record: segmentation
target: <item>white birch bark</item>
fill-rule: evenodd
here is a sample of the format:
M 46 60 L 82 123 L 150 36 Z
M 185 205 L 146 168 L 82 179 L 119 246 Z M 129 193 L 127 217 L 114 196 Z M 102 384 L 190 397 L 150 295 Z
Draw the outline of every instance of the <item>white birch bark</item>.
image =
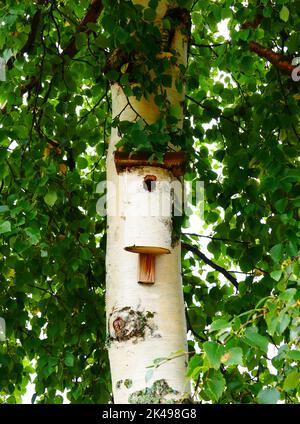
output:
M 186 327 L 181 277 L 181 255 L 179 242 L 175 247 L 170 246 L 171 234 L 171 226 L 163 224 L 160 216 L 151 217 L 146 226 L 143 217 L 132 218 L 126 215 L 126 210 L 125 181 L 124 174 L 117 174 L 113 156 L 119 137 L 117 128 L 112 129 L 107 161 L 107 178 L 108 182 L 107 199 L 108 214 L 107 218 L 106 297 L 109 355 L 114 399 L 114 403 L 123 403 L 176 402 L 190 391 L 186 375 L 187 348 L 186 337 Z M 143 236 L 148 241 L 152 238 L 152 246 L 159 244 L 171 253 L 156 255 L 155 284 L 138 284 L 139 254 L 124 250 L 129 244 L 143 244 Z M 133 121 L 137 115 L 129 106 L 125 107 L 128 101 L 118 83 L 111 86 L 113 117 L 120 115 L 120 120 Z M 148 174 L 156 175 L 158 182 L 164 179 L 171 182 L 175 179 L 169 170 L 150 166 L 131 169 L 130 180 L 140 186 L 144 176 Z M 152 99 L 149 101 L 130 98 L 130 103 L 139 114 L 149 123 L 154 122 L 158 116 L 158 110 Z M 146 379 L 148 368 L 155 359 L 166 357 L 177 351 L 182 352 L 176 358 L 166 361 L 154 370 L 151 378 Z M 171 103 L 181 105 L 183 94 L 179 95 L 175 89 L 169 89 L 168 97 Z M 186 41 L 182 35 L 177 48 L 183 64 L 186 59 Z M 159 10 L 157 15 L 159 20 L 165 14 L 168 2 L 164 0 L 160 2 Z M 134 234 L 139 234 L 139 240 L 134 243 Z M 178 71 L 175 68 L 172 72 L 174 77 Z M 145 4 L 144 0 L 138 3 Z

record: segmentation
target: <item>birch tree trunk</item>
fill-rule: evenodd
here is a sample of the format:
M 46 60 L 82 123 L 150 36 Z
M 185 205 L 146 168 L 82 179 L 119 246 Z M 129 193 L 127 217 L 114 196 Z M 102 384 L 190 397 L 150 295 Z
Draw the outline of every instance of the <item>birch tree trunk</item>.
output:
M 137 187 L 137 192 L 142 189 L 145 176 L 152 174 L 158 184 L 162 181 L 178 181 L 169 170 L 153 166 L 140 166 L 118 175 L 113 157 L 116 145 L 120 139 L 117 128 L 112 128 L 109 150 L 107 160 L 107 249 L 106 266 L 107 278 L 106 282 L 107 292 L 106 303 L 109 353 L 114 403 L 178 403 L 189 393 L 189 385 L 186 376 L 187 355 L 186 327 L 181 277 L 181 259 L 180 242 L 167 249 L 171 253 L 155 255 L 155 269 L 154 284 L 138 284 L 139 265 L 139 254 L 126 250 L 128 234 L 139 234 L 139 238 L 153 237 L 152 246 L 168 244 L 172 230 L 169 217 L 163 220 L 159 217 L 150 217 L 142 229 L 143 218 L 139 219 L 139 210 L 135 217 L 128 216 L 126 206 L 126 194 L 128 179 Z M 120 85 L 116 83 L 111 86 L 113 118 L 118 116 L 120 120 L 134 121 L 137 112 L 147 123 L 154 123 L 160 114 L 153 98 L 139 100 L 132 98 L 127 99 Z M 175 81 L 179 76 L 179 64 L 186 64 L 187 46 L 186 36 L 178 29 L 174 38 L 172 48 L 178 52 L 177 64 L 170 69 L 173 79 L 173 85 L 168 90 L 168 98 L 171 104 L 182 108 L 184 93 L 179 94 L 175 88 Z M 156 22 L 159 27 L 171 3 L 164 0 L 158 4 Z M 180 351 L 173 359 L 165 361 L 151 372 L 148 367 L 158 358 L 169 357 L 172 353 Z M 134 1 L 145 6 L 146 0 Z

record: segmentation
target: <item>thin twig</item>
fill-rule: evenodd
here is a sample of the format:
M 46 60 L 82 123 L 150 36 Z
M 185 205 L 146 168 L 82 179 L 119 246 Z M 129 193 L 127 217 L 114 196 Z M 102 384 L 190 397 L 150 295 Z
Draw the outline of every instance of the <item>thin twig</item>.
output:
M 230 44 L 232 43 L 228 40 L 228 41 L 220 43 L 205 44 L 191 43 L 191 47 L 192 46 L 200 48 L 210 48 L 217 47 Z
M 235 125 L 244 132 L 247 132 L 239 123 L 227 116 L 225 116 L 220 114 L 219 118 L 222 119 L 224 119 L 234 124 Z M 187 95 L 185 97 L 189 100 L 193 102 L 202 108 L 208 111 L 211 111 L 211 108 L 208 106 L 207 106 L 191 97 Z
M 190 233 L 182 232 L 183 235 L 185 235 L 199 237 L 204 238 L 208 238 L 212 240 L 224 241 L 225 242 L 232 243 L 249 244 L 251 243 L 247 241 L 245 241 L 233 240 L 225 238 L 221 238 L 212 236 L 202 235 L 194 233 Z
M 186 307 L 185 312 L 188 328 L 192 333 L 195 337 L 197 337 L 200 341 L 204 342 L 208 340 L 202 336 L 201 336 L 196 332 L 191 324 L 191 323 L 188 313 L 187 309 Z
M 208 265 L 217 271 L 223 274 L 234 286 L 238 291 L 238 281 L 224 268 L 212 261 L 195 246 L 184 242 L 181 242 L 181 244 L 184 249 L 193 253 L 206 263 Z

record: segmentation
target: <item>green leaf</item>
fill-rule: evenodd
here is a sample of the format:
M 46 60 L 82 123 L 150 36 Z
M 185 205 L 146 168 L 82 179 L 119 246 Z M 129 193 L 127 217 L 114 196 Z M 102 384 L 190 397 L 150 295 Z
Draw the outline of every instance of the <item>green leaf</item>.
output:
M 0 224 L 0 234 L 5 234 L 3 233 L 11 232 L 11 223 L 8 221 L 4 221 L 4 222 Z
M 66 352 L 64 359 L 64 362 L 67 367 L 73 367 L 74 363 L 74 357 L 72 353 L 70 352 Z
M 299 48 L 300 40 L 300 34 L 297 32 L 293 33 L 293 35 L 292 33 L 287 42 L 287 46 L 289 50 L 289 52 L 297 52 Z M 297 201 L 298 205 L 294 205 L 299 207 L 300 205 L 300 198 L 298 198 Z
M 228 329 L 230 328 L 230 324 L 227 320 L 223 319 L 218 319 L 214 321 L 213 322 L 210 327 L 210 329 L 209 331 L 211 332 Z
M 116 36 L 118 40 L 121 44 L 126 44 L 129 39 L 130 35 L 129 34 L 125 29 L 121 27 L 117 27 L 116 34 Z
M 284 385 L 283 386 L 284 390 L 292 390 L 296 388 L 300 383 L 300 374 L 296 369 L 288 374 L 284 381 Z
M 270 7 L 264 7 L 263 10 L 263 15 L 264 17 L 268 17 L 268 18 L 272 16 L 272 8 Z
M 17 402 L 16 403 L 16 398 L 14 396 L 10 396 L 6 401 L 7 404 L 16 404 Z
M 188 371 L 187 375 L 190 376 L 192 375 L 195 369 L 195 368 L 199 367 L 199 366 L 201 363 L 202 362 L 201 357 L 200 355 L 194 355 L 190 360 L 189 362 Z
M 279 298 L 280 300 L 288 302 L 288 303 L 293 302 L 294 302 L 297 291 L 295 288 L 291 288 L 284 291 L 284 292 L 280 294 Z
M 114 69 L 111 70 L 106 73 L 106 75 L 107 79 L 111 81 L 117 81 L 119 77 L 119 73 Z
M 251 56 L 247 56 L 242 58 L 240 66 L 241 66 L 241 70 L 246 73 L 248 73 L 252 71 L 253 63 L 253 58 Z
M 150 8 L 146 8 L 144 11 L 144 16 L 145 20 L 150 21 L 151 21 L 155 20 L 156 16 L 156 11 L 154 9 Z
M 248 29 L 244 29 L 240 31 L 239 34 L 239 38 L 243 40 L 243 41 L 247 41 L 247 40 L 249 36 L 250 30 Z
M 257 396 L 257 399 L 260 404 L 277 404 L 280 398 L 280 394 L 277 389 L 273 388 L 269 388 L 260 390 Z
M 218 401 L 220 398 L 225 388 L 226 383 L 224 378 L 220 371 L 211 374 L 211 375 L 207 376 L 207 380 L 204 387 L 207 392 L 210 396 L 213 401 Z
M 82 157 L 78 157 L 76 161 L 79 169 L 84 169 L 88 167 L 88 162 L 86 158 Z
M 37 229 L 29 227 L 25 231 L 28 236 L 31 243 L 35 245 L 36 244 L 38 243 L 41 237 L 40 238 L 40 233 Z
M 164 105 L 165 101 L 165 97 L 163 95 L 159 94 L 155 96 L 155 99 L 154 99 L 157 106 L 162 107 Z
M 218 369 L 220 365 L 222 353 L 222 346 L 218 345 L 216 342 L 208 341 L 203 344 L 203 348 L 205 353 L 206 353 L 206 357 L 208 361 L 208 365 L 213 368 Z
M 47 205 L 51 207 L 56 203 L 57 199 L 57 195 L 56 191 L 50 191 L 44 196 L 44 200 Z
M 286 329 L 290 322 L 290 316 L 284 311 L 282 311 L 279 315 L 278 319 L 279 323 L 278 330 L 279 334 L 282 334 Z
M 282 244 L 277 244 L 271 248 L 270 252 L 271 258 L 272 258 L 274 262 L 279 262 L 282 256 Z
M 280 12 L 280 19 L 284 21 L 285 22 L 287 22 L 289 19 L 289 10 L 284 4 Z
M 228 366 L 233 365 L 239 365 L 243 366 L 243 352 L 241 348 L 239 347 L 234 347 L 230 349 L 225 351 L 221 358 L 221 362 Z
M 268 340 L 266 337 L 262 336 L 258 333 L 254 327 L 246 328 L 244 335 L 245 339 L 245 341 L 251 346 L 257 347 L 259 348 L 266 353 L 267 353 L 268 345 Z
M 276 209 L 279 213 L 283 213 L 285 210 L 288 203 L 288 199 L 284 198 L 283 199 L 279 199 L 279 200 L 275 202 L 275 207 Z
M 75 40 L 77 49 L 80 50 L 82 46 L 86 43 L 87 37 L 85 33 L 83 32 L 76 32 L 75 35 Z
M 290 241 L 286 247 L 286 253 L 290 256 L 297 256 L 298 252 L 298 250 L 296 246 L 291 242 Z
M 270 274 L 270 275 L 275 281 L 279 281 L 281 277 L 282 274 L 282 270 L 274 270 L 276 271 L 272 271 Z
M 300 351 L 298 350 L 291 350 L 287 352 L 286 355 L 288 358 L 296 361 L 300 361 Z
M 9 211 L 9 207 L 6 205 L 1 205 L 0 208 L 0 213 L 3 213 Z
M 171 31 L 171 23 L 170 19 L 166 18 L 164 18 L 163 21 L 163 27 L 164 29 L 169 31 L 170 29 Z
M 201 356 L 199 355 L 194 355 L 189 362 L 188 367 L 187 375 L 190 377 L 195 377 L 195 374 L 199 375 L 200 366 L 202 362 Z

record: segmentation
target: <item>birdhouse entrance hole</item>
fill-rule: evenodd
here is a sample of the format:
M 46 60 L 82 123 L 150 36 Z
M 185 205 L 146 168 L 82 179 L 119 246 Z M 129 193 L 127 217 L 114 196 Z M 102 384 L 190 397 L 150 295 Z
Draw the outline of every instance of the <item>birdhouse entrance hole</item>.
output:
M 156 183 L 157 177 L 153 175 L 146 175 L 144 178 L 143 186 L 145 190 L 149 191 L 150 192 L 154 191 L 156 187 Z
M 155 264 L 157 255 L 167 254 L 171 254 L 172 218 L 171 214 L 172 208 L 171 185 L 174 179 L 170 172 L 171 168 L 166 170 L 147 164 L 140 168 L 132 165 L 133 157 L 125 157 L 115 153 L 116 164 L 120 165 L 124 173 L 120 177 L 120 181 L 124 188 L 124 215 L 126 219 L 124 227 L 124 249 L 129 252 L 138 254 L 139 256 L 136 261 L 138 267 L 137 274 L 137 282 L 143 284 L 155 284 Z M 125 187 L 130 187 L 129 191 Z

